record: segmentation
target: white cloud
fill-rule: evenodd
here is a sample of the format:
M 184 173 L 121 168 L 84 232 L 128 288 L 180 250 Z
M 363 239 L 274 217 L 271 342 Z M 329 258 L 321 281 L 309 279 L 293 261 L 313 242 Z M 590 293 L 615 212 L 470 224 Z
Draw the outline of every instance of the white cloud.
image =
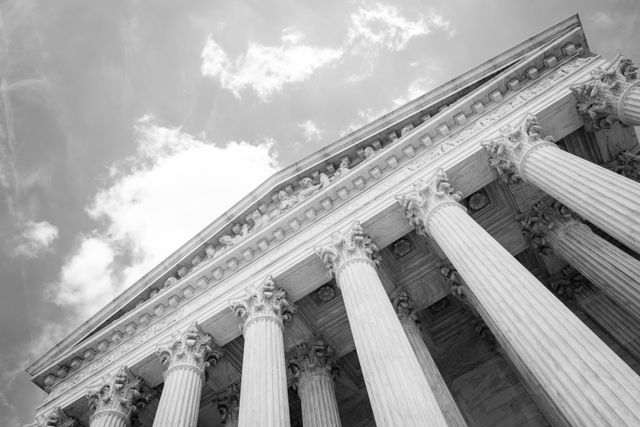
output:
M 138 124 L 138 151 L 136 156 L 111 168 L 112 183 L 98 192 L 86 212 L 99 224 L 96 231 L 83 237 L 78 248 L 63 267 L 59 279 L 53 289 L 57 303 L 77 308 L 84 317 L 92 314 L 225 211 L 278 169 L 272 153 L 272 141 L 266 141 L 258 146 L 243 142 L 231 142 L 225 147 L 217 146 L 183 132 L 180 128 L 168 128 L 155 124 L 151 118 L 145 116 Z
M 419 14 L 416 20 L 410 20 L 401 15 L 396 7 L 380 3 L 376 3 L 370 7 L 361 7 L 350 16 L 350 26 L 348 32 L 348 42 L 353 48 L 367 51 L 384 47 L 392 51 L 399 51 L 405 49 L 409 41 L 414 38 L 427 35 L 436 30 L 446 31 L 452 36 L 454 33 L 450 22 L 440 15 L 432 12 L 426 16 Z
M 288 28 L 283 31 L 280 46 L 267 46 L 257 43 L 251 42 L 246 52 L 230 60 L 225 50 L 209 35 L 201 56 L 203 61 L 201 71 L 203 75 L 218 79 L 222 87 L 233 92 L 235 96 L 240 97 L 240 91 L 251 87 L 261 99 L 265 100 L 282 90 L 284 85 L 305 81 L 318 69 L 334 63 L 342 57 L 343 49 L 323 48 L 300 43 L 304 36 L 301 32 Z
M 435 87 L 437 83 L 436 80 L 431 77 L 421 77 L 411 82 L 408 87 L 406 94 L 393 99 L 393 108 L 397 108 L 413 100 L 427 92 Z
M 308 141 L 316 141 L 320 140 L 325 131 L 320 130 L 315 122 L 311 120 L 307 120 L 297 125 L 302 129 L 304 138 Z
M 52 244 L 58 238 L 58 228 L 46 221 L 35 222 L 29 220 L 24 226 L 23 230 L 18 243 L 14 250 L 14 255 L 30 258 L 34 258 L 50 249 Z
M 612 27 L 615 23 L 614 19 L 607 12 L 601 11 L 597 11 L 591 18 L 595 25 L 604 28 L 608 28 Z

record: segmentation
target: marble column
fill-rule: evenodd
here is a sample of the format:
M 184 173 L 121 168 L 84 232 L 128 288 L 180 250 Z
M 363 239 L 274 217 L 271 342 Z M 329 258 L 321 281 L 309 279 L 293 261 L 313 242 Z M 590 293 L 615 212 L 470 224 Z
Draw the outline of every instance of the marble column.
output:
M 222 352 L 214 343 L 212 337 L 201 330 L 198 324 L 194 321 L 186 330 L 174 337 L 171 345 L 156 350 L 163 364 L 168 366 L 164 374 L 164 385 L 153 423 L 153 427 L 197 427 L 202 389 L 205 379 L 205 372 L 208 367 L 215 364 L 222 356 Z
M 240 388 L 240 384 L 235 383 L 229 386 L 225 395 L 216 402 L 219 414 L 223 425 L 227 427 L 238 427 L 239 410 Z
M 108 379 L 104 383 L 101 387 L 88 393 L 89 407 L 93 414 L 90 419 L 90 427 L 129 427 L 137 417 L 137 411 L 143 408 L 145 404 L 149 402 L 149 395 L 140 391 L 143 383 L 142 379 L 133 375 L 127 367 L 123 366 Z
M 571 426 L 640 425 L 640 377 L 625 363 L 504 248 L 470 217 L 458 202 L 462 196 L 454 191 L 442 170 L 433 180 L 417 182 L 413 193 L 398 198 L 412 224 L 432 237 L 455 267 L 473 295 L 474 303 L 501 345 L 526 367 L 525 376 L 532 379 L 533 389 L 542 396 L 536 400 L 552 405 L 541 409 L 552 416 L 559 415 L 558 424 Z
M 536 186 L 636 252 L 640 252 L 640 184 L 602 167 L 564 151 L 555 145 L 550 137 L 542 138 L 542 130 L 535 116 L 528 115 L 522 124 L 516 129 L 509 127 L 502 129 L 502 137 L 484 144 L 490 156 L 490 165 L 496 168 L 501 179 L 506 182 L 516 182 L 521 179 Z
M 597 235 L 572 212 L 560 203 L 550 200 L 545 200 L 535 204 L 530 212 L 521 222 L 524 234 L 528 239 L 533 248 L 544 254 L 556 254 L 585 276 L 590 282 L 640 320 L 640 261 L 634 258 Z
M 377 427 L 406 426 L 424 426 L 427 421 L 433 426 L 446 426 L 446 422 L 405 333 L 395 313 L 376 270 L 377 248 L 369 236 L 365 234 L 360 224 L 356 223 L 347 233 L 336 232 L 332 236 L 332 243 L 324 248 L 316 248 L 316 253 L 321 256 L 327 267 L 334 275 L 342 294 L 355 345 Z
M 422 335 L 422 332 L 417 322 L 417 316 L 415 312 L 415 304 L 411 298 L 406 292 L 401 292 L 393 301 L 393 306 L 402 326 L 415 353 L 422 369 L 439 405 L 442 412 L 449 426 L 463 427 L 467 425 L 437 366 L 428 349 Z
M 334 379 L 338 372 L 335 366 L 335 351 L 320 338 L 315 338 L 309 342 L 298 345 L 293 351 L 288 363 L 289 368 L 296 378 L 298 394 L 301 399 L 303 427 L 340 427 L 341 423 L 335 394 Z
M 243 320 L 244 345 L 239 416 L 239 427 L 248 427 L 261 426 L 268 427 L 286 427 L 290 425 L 283 331 L 285 322 L 291 319 L 295 309 L 287 300 L 285 290 L 276 286 L 272 277 L 268 277 L 264 282 L 247 289 L 245 298 L 230 302 L 230 306 L 234 313 Z
M 628 58 L 619 55 L 605 68 L 599 68 L 593 71 L 589 81 L 576 85 L 571 88 L 578 101 L 577 106 L 578 112 L 585 116 L 585 126 L 590 130 L 597 130 L 610 128 L 613 123 L 617 121 L 629 126 L 640 126 L 640 80 L 637 75 L 637 69 Z
M 55 407 L 45 418 L 36 420 L 35 426 L 40 427 L 79 427 L 80 425 L 77 419 L 74 418 L 67 415 L 61 407 Z

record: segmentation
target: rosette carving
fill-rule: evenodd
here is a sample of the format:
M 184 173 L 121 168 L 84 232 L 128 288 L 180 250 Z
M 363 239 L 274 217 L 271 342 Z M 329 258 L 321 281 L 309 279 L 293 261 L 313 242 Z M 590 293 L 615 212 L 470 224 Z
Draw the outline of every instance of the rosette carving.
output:
M 139 377 L 132 374 L 128 367 L 123 366 L 110 377 L 100 388 L 88 392 L 86 396 L 89 401 L 90 410 L 94 411 L 93 418 L 97 417 L 104 413 L 118 413 L 130 421 L 137 419 L 137 412 L 142 409 L 149 401 L 151 396 L 149 394 L 140 392 L 144 381 Z
M 330 275 L 336 274 L 345 263 L 353 259 L 366 259 L 376 264 L 379 262 L 378 249 L 370 236 L 366 234 L 360 223 L 356 222 L 348 231 L 344 232 L 337 231 L 332 234 L 332 244 L 321 248 L 318 247 L 314 249 L 316 254 L 321 257 Z
M 526 158 L 527 154 L 536 148 L 554 143 L 555 139 L 550 136 L 542 136 L 543 131 L 536 117 L 529 113 L 520 126 L 517 127 L 507 126 L 500 130 L 501 136 L 500 138 L 481 144 L 489 153 L 489 165 L 496 169 L 500 180 L 507 184 L 516 183 L 521 181 L 522 171 L 522 167 Z
M 594 131 L 610 128 L 612 124 L 618 121 L 626 125 L 637 125 L 630 123 L 626 123 L 623 106 L 624 99 L 629 90 L 638 84 L 637 69 L 629 58 L 619 56 L 607 69 L 599 68 L 592 71 L 590 80 L 584 83 L 570 87 L 578 101 L 576 105 L 578 112 L 584 116 L 586 129 Z
M 533 205 L 531 210 L 520 222 L 522 229 L 523 235 L 530 245 L 534 249 L 545 255 L 549 255 L 554 253 L 554 248 L 560 233 L 569 226 L 574 226 L 581 225 L 580 218 L 572 211 L 561 203 L 554 200 L 545 200 L 537 202 Z
M 300 344 L 292 350 L 288 363 L 289 368 L 296 378 L 301 379 L 309 375 L 325 374 L 331 376 L 334 380 L 339 373 L 339 369 L 335 367 L 336 357 L 335 350 L 320 337 L 315 337 L 308 342 Z
M 219 347 L 215 345 L 211 336 L 202 331 L 197 322 L 193 322 L 186 330 L 178 334 L 173 337 L 174 341 L 169 345 L 165 347 L 157 349 L 156 352 L 160 358 L 162 363 L 168 367 L 167 372 L 176 367 L 181 366 L 191 366 L 197 368 L 202 374 L 210 366 L 214 366 L 223 355 L 223 353 Z
M 455 204 L 464 209 L 464 207 L 458 203 L 462 198 L 462 193 L 454 190 L 444 170 L 440 170 L 432 180 L 419 180 L 414 183 L 414 191 L 406 195 L 396 196 L 396 200 L 400 203 L 404 210 L 404 212 L 410 223 L 416 230 L 420 234 L 425 234 L 428 229 L 429 218 L 432 213 L 438 208 L 445 205 Z
M 234 314 L 242 319 L 245 326 L 252 318 L 263 316 L 270 316 L 284 322 L 290 321 L 296 310 L 295 306 L 287 300 L 287 296 L 286 292 L 283 288 L 276 286 L 272 276 L 268 276 L 264 281 L 247 289 L 244 298 L 230 302 L 230 307 Z

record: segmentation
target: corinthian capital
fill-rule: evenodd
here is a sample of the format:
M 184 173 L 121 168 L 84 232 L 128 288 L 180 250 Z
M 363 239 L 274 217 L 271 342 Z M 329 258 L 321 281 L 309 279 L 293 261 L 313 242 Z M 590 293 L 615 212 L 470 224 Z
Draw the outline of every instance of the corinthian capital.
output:
M 580 222 L 580 218 L 568 208 L 557 201 L 551 200 L 545 200 L 537 202 L 533 205 L 531 210 L 520 222 L 524 236 L 529 242 L 532 248 L 539 251 L 543 254 L 548 255 L 553 254 L 555 245 L 560 237 L 560 235 L 570 227 L 577 226 L 588 227 Z
M 216 346 L 211 336 L 202 331 L 197 322 L 193 322 L 186 330 L 174 336 L 173 341 L 170 345 L 157 349 L 156 353 L 159 355 L 163 364 L 168 366 L 167 372 L 178 367 L 195 367 L 202 375 L 208 366 L 214 366 L 223 354 L 220 348 Z
M 215 402 L 223 425 L 231 427 L 235 427 L 238 423 L 239 411 L 240 386 L 237 382 L 227 387 L 227 390 Z
M 578 110 L 585 118 L 585 128 L 593 131 L 610 128 L 614 122 L 619 121 L 627 125 L 638 125 L 629 121 L 625 115 L 624 102 L 631 89 L 638 85 L 637 69 L 629 58 L 619 56 L 606 68 L 599 68 L 591 72 L 591 79 L 584 83 L 570 87 L 578 101 L 576 105 Z
M 441 169 L 431 181 L 419 180 L 414 183 L 414 191 L 406 195 L 396 196 L 396 200 L 400 203 L 411 225 L 415 227 L 418 233 L 424 233 L 429 231 L 429 217 L 436 209 L 444 205 L 455 204 L 461 207 L 458 203 L 462 198 L 462 194 L 454 190 L 445 172 Z
M 457 270 L 452 263 L 446 261 L 438 264 L 437 268 L 439 273 L 443 278 L 446 284 L 450 286 L 452 295 L 453 295 L 464 303 L 468 303 L 465 295 L 464 294 L 464 288 L 465 284 L 462 278 L 459 274 Z
M 141 378 L 132 374 L 128 367 L 124 366 L 117 371 L 97 390 L 89 391 L 86 396 L 89 401 L 90 410 L 94 411 L 92 419 L 108 413 L 115 413 L 119 414 L 126 419 L 128 423 L 136 418 L 138 410 L 143 408 L 150 399 L 149 395 L 141 392 L 143 381 Z
M 365 259 L 374 263 L 378 263 L 377 247 L 369 235 L 365 233 L 359 222 L 356 222 L 353 227 L 346 232 L 334 232 L 332 235 L 332 243 L 325 247 L 314 249 L 317 255 L 321 257 L 327 268 L 330 273 L 337 274 L 342 266 L 347 262 L 354 259 Z
M 240 317 L 244 322 L 244 328 L 253 318 L 267 316 L 272 317 L 282 323 L 291 319 L 296 310 L 294 306 L 286 299 L 286 292 L 283 288 L 276 286 L 272 276 L 268 276 L 263 282 L 255 285 L 247 289 L 244 298 L 230 302 L 230 307 L 236 316 Z
M 640 182 L 640 154 L 635 154 L 629 151 L 625 151 L 618 154 L 616 158 L 604 165 L 606 167 L 614 172 L 633 180 Z
M 404 323 L 415 325 L 417 322 L 416 306 L 414 302 L 407 292 L 403 291 L 397 296 L 392 300 L 392 304 L 400 321 Z
M 38 420 L 35 424 L 39 427 L 73 427 L 80 426 L 76 418 L 70 417 L 65 413 L 61 407 L 56 407 L 43 419 Z
M 527 155 L 534 149 L 546 145 L 551 145 L 555 140 L 550 136 L 542 137 L 543 130 L 536 117 L 529 113 L 524 120 L 518 127 L 506 126 L 500 130 L 501 136 L 500 138 L 481 144 L 489 153 L 489 165 L 497 170 L 499 178 L 505 183 L 516 183 L 521 180 L 522 168 L 525 163 Z
M 288 364 L 290 370 L 297 378 L 301 379 L 312 375 L 325 374 L 334 378 L 339 372 L 335 365 L 336 359 L 335 350 L 330 345 L 326 344 L 321 337 L 315 337 L 308 342 L 299 345 L 294 348 L 289 359 Z

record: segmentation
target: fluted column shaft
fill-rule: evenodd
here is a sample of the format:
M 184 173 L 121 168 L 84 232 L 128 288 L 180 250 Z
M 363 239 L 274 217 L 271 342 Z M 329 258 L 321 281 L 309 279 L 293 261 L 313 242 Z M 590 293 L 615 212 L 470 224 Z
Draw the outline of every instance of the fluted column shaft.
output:
M 587 225 L 576 222 L 572 222 L 561 226 L 553 240 L 553 248 L 556 254 L 568 262 L 591 282 L 633 315 L 640 320 L 640 262 L 594 233 Z
M 470 290 L 481 314 L 502 346 L 514 354 L 527 368 L 523 376 L 533 379 L 533 383 L 545 397 L 536 400 L 553 405 L 542 410 L 563 425 L 578 426 L 606 426 L 640 425 L 640 377 L 626 364 L 502 246 L 468 215 L 458 202 L 462 196 L 454 191 L 443 172 L 429 183 L 417 182 L 415 193 L 399 198 L 412 222 L 422 227 L 436 242 L 456 268 Z
M 335 394 L 334 381 L 330 374 L 322 369 L 315 369 L 315 370 L 302 373 L 299 379 L 298 388 L 298 393 L 301 401 L 303 425 L 305 427 L 340 427 L 341 423 Z
M 245 299 L 231 303 L 231 309 L 244 320 L 244 343 L 238 426 L 243 427 L 263 426 L 268 427 L 288 427 L 290 423 L 286 369 L 284 353 L 283 317 L 289 318 L 293 312 L 285 298 L 286 294 L 282 289 L 275 286 L 273 279 L 269 277 L 265 282 L 248 290 Z
M 435 425 L 447 425 L 436 399 L 423 373 L 416 356 L 395 314 L 375 269 L 368 259 L 350 261 L 338 275 L 337 281 L 342 293 L 351 329 L 376 422 L 379 427 L 390 426 L 422 426 L 427 419 Z
M 420 365 L 433 392 L 447 422 L 450 427 L 466 427 L 467 425 L 454 399 L 444 381 L 440 372 L 423 339 L 421 329 L 412 320 L 400 321 L 403 328 L 416 355 Z
M 640 184 L 597 165 L 566 152 L 554 145 L 549 144 L 532 149 L 521 165 L 521 175 L 523 179 L 535 185 L 636 252 L 640 253 Z
M 461 274 L 478 301 L 491 320 L 488 324 L 499 328 L 496 338 L 509 341 L 503 345 L 514 349 L 540 385 L 540 392 L 547 394 L 556 407 L 554 411 L 562 414 L 567 425 L 577 426 L 640 425 L 640 406 L 637 401 L 640 394 L 640 378 L 608 347 L 556 298 L 528 271 L 459 207 L 450 205 L 440 209 L 432 215 L 429 232 Z
M 203 332 L 195 321 L 186 330 L 179 334 L 169 346 L 158 350 L 164 364 L 168 364 L 168 368 L 164 375 L 165 382 L 153 423 L 153 427 L 196 427 L 198 419 L 202 389 L 206 368 L 216 363 L 223 353 L 216 347 L 211 336 Z
M 334 272 L 337 283 L 341 290 L 349 322 L 377 427 L 414 426 L 424 426 L 426 422 L 433 426 L 447 426 L 446 422 L 414 352 L 390 302 L 371 258 L 371 252 L 375 251 L 375 247 L 357 223 L 354 228 L 344 236 L 335 234 L 333 246 L 320 250 L 316 250 Z
M 127 427 L 131 426 L 130 421 L 122 414 L 117 412 L 107 411 L 101 411 L 93 415 L 90 422 L 90 427 Z
M 185 365 L 173 367 L 166 372 L 164 387 L 162 393 L 156 414 L 155 414 L 153 426 L 158 427 L 183 426 L 196 427 L 197 423 L 204 376 L 203 372 L 194 366 Z

